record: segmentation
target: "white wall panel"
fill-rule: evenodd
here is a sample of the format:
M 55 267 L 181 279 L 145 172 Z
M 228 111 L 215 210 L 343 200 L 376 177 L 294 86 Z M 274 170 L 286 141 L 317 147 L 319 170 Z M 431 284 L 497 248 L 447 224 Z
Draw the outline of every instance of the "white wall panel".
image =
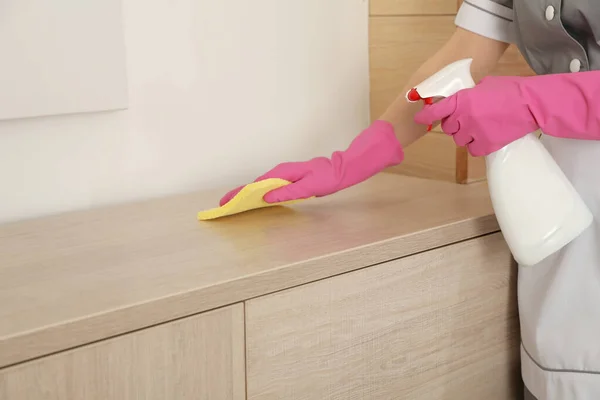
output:
M 0 0 L 0 119 L 7 119 L 121 109 L 127 107 L 127 88 L 125 50 L 122 20 L 121 0 Z

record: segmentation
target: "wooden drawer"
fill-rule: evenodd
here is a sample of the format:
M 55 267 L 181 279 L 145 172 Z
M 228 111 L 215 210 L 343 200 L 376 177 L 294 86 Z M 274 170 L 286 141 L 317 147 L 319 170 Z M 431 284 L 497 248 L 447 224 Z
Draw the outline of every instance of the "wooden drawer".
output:
M 515 286 L 516 270 L 508 249 L 499 233 L 439 249 L 252 300 L 246 304 L 248 398 L 252 400 L 281 399 L 362 399 L 366 400 L 393 399 L 461 400 L 466 399 L 513 399 L 519 397 L 519 341 Z
M 147 329 L 5 369 L 0 370 L 0 400 L 160 400 L 173 399 L 240 400 L 245 399 L 244 343 L 244 306 L 240 304 Z

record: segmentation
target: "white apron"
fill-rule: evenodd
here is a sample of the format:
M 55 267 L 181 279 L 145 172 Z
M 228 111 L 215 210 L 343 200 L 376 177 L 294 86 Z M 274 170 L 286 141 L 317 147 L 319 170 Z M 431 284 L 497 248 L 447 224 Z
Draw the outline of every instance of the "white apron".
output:
M 535 266 L 519 267 L 518 290 L 522 340 L 521 357 L 523 379 L 528 389 L 539 400 L 600 400 L 600 142 L 561 139 L 545 136 L 541 139 L 595 216 L 593 224 L 580 236 L 560 251 Z

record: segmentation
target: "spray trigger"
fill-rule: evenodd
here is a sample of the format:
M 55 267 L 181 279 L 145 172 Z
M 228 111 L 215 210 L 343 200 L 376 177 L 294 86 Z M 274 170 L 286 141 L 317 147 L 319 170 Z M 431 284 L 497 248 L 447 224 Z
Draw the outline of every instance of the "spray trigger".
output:
M 420 100 L 423 100 L 424 104 L 429 105 L 433 104 L 433 98 L 430 97 L 426 98 L 422 98 L 420 94 L 418 92 L 416 88 L 412 88 L 407 94 L 406 97 L 409 102 L 416 102 Z M 427 132 L 431 131 L 432 129 L 432 125 L 428 125 Z
M 433 98 L 430 97 L 428 98 L 423 99 L 425 104 L 428 105 L 434 104 L 433 103 Z M 432 125 L 428 125 L 427 130 L 427 132 L 430 132 L 432 129 Z
M 450 96 L 463 89 L 474 87 L 475 85 L 470 73 L 472 59 L 460 60 L 448 65 L 416 86 L 406 94 L 407 100 L 411 102 L 422 100 L 427 104 L 432 104 L 433 98 L 445 98 Z

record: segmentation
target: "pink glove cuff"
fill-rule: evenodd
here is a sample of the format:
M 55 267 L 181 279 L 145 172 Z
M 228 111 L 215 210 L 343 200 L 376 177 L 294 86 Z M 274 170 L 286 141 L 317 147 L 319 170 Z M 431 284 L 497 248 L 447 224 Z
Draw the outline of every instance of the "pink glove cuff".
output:
M 404 159 L 404 151 L 396 136 L 394 128 L 392 124 L 386 121 L 381 120 L 377 120 L 373 122 L 368 130 L 373 132 L 375 134 L 380 135 L 382 145 L 389 149 L 389 158 L 386 160 L 384 169 L 386 167 L 400 164 Z
M 330 161 L 337 183 L 337 191 L 354 185 L 367 179 L 388 167 L 400 164 L 404 158 L 404 151 L 395 134 L 393 125 L 387 121 L 377 120 L 355 138 L 346 151 L 333 153 Z

